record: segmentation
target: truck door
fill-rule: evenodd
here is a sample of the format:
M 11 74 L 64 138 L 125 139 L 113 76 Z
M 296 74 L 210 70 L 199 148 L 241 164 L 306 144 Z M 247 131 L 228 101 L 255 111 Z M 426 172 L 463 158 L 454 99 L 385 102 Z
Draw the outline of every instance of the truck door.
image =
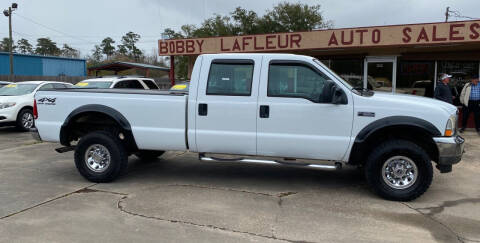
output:
M 341 160 L 349 147 L 353 118 L 353 103 L 350 92 L 346 92 L 349 104 L 338 105 L 324 102 L 325 98 L 324 85 L 335 78 L 329 73 L 322 71 L 320 67 L 305 60 L 275 60 L 271 57 L 265 56 L 263 60 L 263 69 L 268 71 L 262 72 L 259 93 L 259 114 L 257 114 L 258 127 L 257 138 L 257 154 L 267 156 L 330 160 Z M 340 83 L 336 86 L 343 86 L 344 91 L 349 91 Z
M 240 56 L 238 59 L 215 59 L 215 56 L 210 56 L 206 55 L 204 59 L 198 85 L 197 101 L 196 108 L 196 142 L 198 152 L 256 155 L 256 120 L 257 108 L 258 86 L 260 74 L 260 69 L 262 57 L 260 55 L 246 58 Z

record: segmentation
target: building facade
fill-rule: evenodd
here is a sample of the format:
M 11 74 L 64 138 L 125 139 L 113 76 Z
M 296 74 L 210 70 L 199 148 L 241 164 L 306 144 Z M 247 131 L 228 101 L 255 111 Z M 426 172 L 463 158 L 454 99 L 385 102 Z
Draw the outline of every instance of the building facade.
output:
M 13 59 L 14 75 L 19 76 L 86 76 L 86 59 L 79 59 L 49 56 L 31 55 L 21 54 L 15 53 Z M 10 70 L 9 53 L 5 52 L 0 52 L 0 75 L 10 75 Z
M 458 97 L 462 87 L 472 75 L 480 73 L 480 21 L 460 21 L 452 22 L 348 28 L 286 33 L 239 36 L 168 40 L 159 40 L 159 56 L 169 56 L 186 55 L 191 57 L 191 66 L 198 54 L 213 53 L 279 52 L 309 55 L 320 60 L 354 86 L 395 93 L 404 93 L 428 97 L 432 97 L 437 78 L 442 73 L 448 73 L 453 75 L 451 84 L 454 95 Z M 457 97 L 455 104 L 459 105 Z

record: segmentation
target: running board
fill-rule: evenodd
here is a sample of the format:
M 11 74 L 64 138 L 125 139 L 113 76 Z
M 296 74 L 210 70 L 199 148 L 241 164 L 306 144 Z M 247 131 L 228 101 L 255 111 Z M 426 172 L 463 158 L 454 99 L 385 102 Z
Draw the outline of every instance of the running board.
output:
M 311 164 L 297 163 L 290 163 L 281 161 L 273 160 L 252 159 L 250 158 L 235 158 L 229 159 L 223 158 L 207 157 L 202 154 L 199 154 L 199 160 L 203 161 L 222 162 L 241 162 L 255 164 L 261 164 L 280 165 L 296 167 L 304 168 L 308 168 L 320 170 L 337 170 L 342 169 L 342 163 L 336 161 L 334 165 Z
M 58 153 L 64 153 L 68 152 L 73 151 L 75 150 L 75 146 L 66 146 L 68 147 L 63 147 L 57 148 L 54 150 Z

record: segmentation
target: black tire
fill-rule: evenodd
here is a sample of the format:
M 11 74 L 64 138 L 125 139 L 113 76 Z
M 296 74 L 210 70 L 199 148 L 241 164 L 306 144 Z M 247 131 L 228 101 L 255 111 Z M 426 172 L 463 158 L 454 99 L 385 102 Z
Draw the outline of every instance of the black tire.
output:
M 165 153 L 165 151 L 157 151 L 143 150 L 136 153 L 135 152 L 135 156 L 139 158 L 140 160 L 145 161 L 150 161 L 156 159 Z
M 83 177 L 90 181 L 99 183 L 104 182 L 111 182 L 126 172 L 128 165 L 128 155 L 121 141 L 110 133 L 103 131 L 97 131 L 88 134 L 81 138 L 76 147 L 75 152 L 75 164 L 78 170 Z M 86 154 L 88 149 L 95 145 L 100 145 L 107 150 L 110 155 L 110 162 L 103 171 L 95 171 L 87 166 Z
M 401 201 L 410 201 L 422 195 L 429 187 L 432 181 L 433 173 L 432 163 L 427 153 L 419 146 L 411 142 L 404 140 L 390 140 L 381 144 L 372 151 L 367 160 L 365 167 L 365 175 L 368 183 L 375 193 L 388 200 Z M 384 163 L 394 156 L 402 156 L 410 159 L 415 165 L 417 169 L 417 175 L 416 179 L 409 187 L 399 189 L 387 184 L 388 179 L 384 180 L 382 172 Z
M 18 130 L 23 131 L 29 131 L 30 129 L 35 127 L 34 120 L 33 112 L 31 109 L 25 108 L 26 109 L 22 109 L 17 116 L 16 122 L 16 126 Z M 29 120 L 29 122 L 25 123 L 23 119 L 24 119 L 25 116 L 27 116 Z

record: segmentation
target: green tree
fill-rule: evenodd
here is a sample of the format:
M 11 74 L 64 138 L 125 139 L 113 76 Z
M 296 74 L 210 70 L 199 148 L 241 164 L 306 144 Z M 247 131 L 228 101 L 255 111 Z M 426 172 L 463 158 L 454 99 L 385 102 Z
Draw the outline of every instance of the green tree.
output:
M 257 34 L 261 32 L 258 25 L 259 19 L 257 14 L 253 11 L 248 11 L 245 9 L 240 8 L 242 7 L 238 7 L 232 12 L 231 13 L 232 17 L 235 22 L 234 30 L 233 30 L 236 34 L 240 35 Z
M 61 50 L 61 55 L 65 57 L 76 58 L 78 58 L 80 55 L 80 51 L 77 50 L 66 44 L 64 44 L 62 49 Z
M 51 39 L 47 37 L 48 38 L 41 38 L 37 39 L 37 45 L 36 43 L 35 53 L 39 55 L 45 55 L 58 56 L 61 54 L 61 50 L 57 47 L 56 43 L 51 40 Z
M 95 65 L 101 62 L 103 58 L 102 48 L 98 45 L 95 45 L 93 50 L 92 51 L 92 55 L 88 57 L 89 61 L 89 63 L 91 63 Z
M 292 32 L 295 31 L 310 31 L 314 29 L 324 29 L 332 26 L 331 22 L 324 20 L 320 10 L 320 5 L 309 6 L 309 5 L 297 3 L 289 3 L 286 2 L 276 5 L 273 10 L 269 11 L 259 20 L 258 25 L 262 33 Z
M 324 19 L 320 10 L 320 5 L 310 5 L 298 3 L 290 3 L 284 2 L 277 5 L 271 10 L 269 10 L 262 16 L 257 15 L 254 11 L 245 9 L 238 7 L 227 16 L 223 16 L 217 14 L 212 17 L 205 20 L 199 28 L 194 25 L 185 25 L 177 32 L 171 29 L 165 29 L 163 35 L 170 39 L 187 38 L 197 38 L 217 36 L 242 35 L 284 32 L 307 31 L 318 29 L 324 29 L 333 27 L 332 23 Z M 186 78 L 187 74 L 187 58 L 176 57 L 176 75 L 181 78 Z
M 115 53 L 115 46 L 112 45 L 116 42 L 112 39 L 113 38 L 108 37 L 104 39 L 103 39 L 100 45 L 101 49 L 102 49 L 102 53 L 106 55 L 108 61 Z
M 208 19 L 203 22 L 201 27 L 197 29 L 196 28 L 193 32 L 194 37 L 201 37 L 222 36 L 235 35 L 234 29 L 234 25 L 231 21 L 230 17 L 226 16 L 222 16 L 217 14 L 213 17 Z
M 0 51 L 5 52 L 9 52 L 10 50 L 10 44 L 12 44 L 13 51 L 15 52 L 16 48 L 17 47 L 13 44 L 13 40 L 11 43 L 10 40 L 10 39 L 5 37 L 5 39 L 4 37 L 0 43 Z
M 18 41 L 17 40 L 17 44 L 18 52 L 24 54 L 33 54 L 34 52 L 33 47 L 29 42 L 27 39 L 23 39 L 23 38 Z
M 133 58 L 137 61 L 142 55 L 143 54 L 141 50 L 137 48 L 136 43 L 140 40 L 141 36 L 135 33 L 130 31 L 123 36 L 121 41 L 122 45 L 118 45 L 118 51 L 120 54 L 128 56 Z

